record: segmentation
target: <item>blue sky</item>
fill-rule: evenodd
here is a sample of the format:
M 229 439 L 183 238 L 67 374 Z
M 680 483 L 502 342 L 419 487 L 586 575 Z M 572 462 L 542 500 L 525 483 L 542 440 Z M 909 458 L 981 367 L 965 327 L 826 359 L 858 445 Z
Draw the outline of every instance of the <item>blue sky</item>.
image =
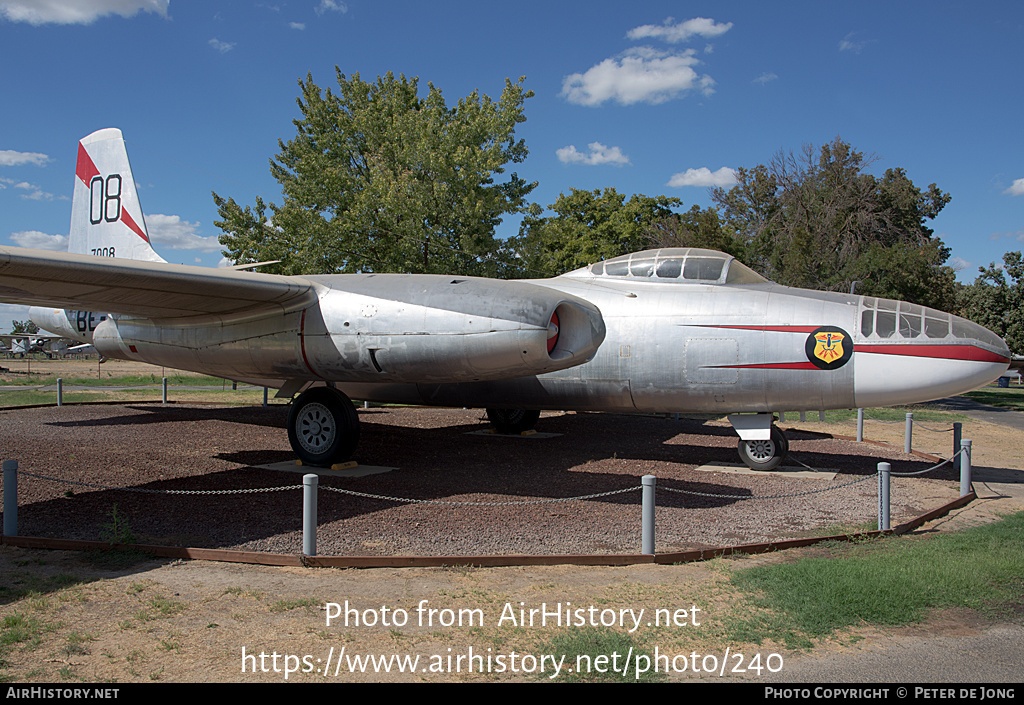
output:
M 731 169 L 767 162 L 776 153 L 829 142 L 837 135 L 876 159 L 872 172 L 901 166 L 920 188 L 935 183 L 953 199 L 931 226 L 951 249 L 962 281 L 972 281 L 978 268 L 1024 246 L 1024 4 L 1017 2 L 621 2 L 550 0 L 543 2 L 328 0 L 182 2 L 178 0 L 0 0 L 0 243 L 60 249 L 68 230 L 77 140 L 97 129 L 118 126 L 124 133 L 154 246 L 168 261 L 216 266 L 221 259 L 211 190 L 250 205 L 257 195 L 279 203 L 279 191 L 267 168 L 279 140 L 293 137 L 298 79 L 310 73 L 321 87 L 333 86 L 335 68 L 370 79 L 389 71 L 436 84 L 451 104 L 475 89 L 497 98 L 508 76 L 534 91 L 517 135 L 526 140 L 531 156 L 514 170 L 539 184 L 530 199 L 546 207 L 572 188 L 678 196 L 686 207 L 711 205 L 707 186 L 729 181 Z M 0 309 L 0 331 L 8 330 L 8 319 L 28 317 L 23 308 Z M 518 223 L 511 219 L 498 230 L 501 237 L 515 233 Z

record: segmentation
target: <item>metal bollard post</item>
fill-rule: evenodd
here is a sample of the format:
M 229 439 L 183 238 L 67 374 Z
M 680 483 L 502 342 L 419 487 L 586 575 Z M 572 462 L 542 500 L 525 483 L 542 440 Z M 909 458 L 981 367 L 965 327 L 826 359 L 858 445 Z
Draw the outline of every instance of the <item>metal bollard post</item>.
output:
M 2 464 L 4 489 L 3 494 L 3 509 L 4 513 L 3 524 L 3 536 L 18 536 L 18 524 L 17 509 L 18 505 L 17 488 L 17 480 L 18 460 L 4 460 Z
M 960 447 L 962 436 L 962 423 L 956 421 L 953 425 L 953 456 L 960 451 Z
M 912 451 L 912 440 L 913 418 L 913 414 L 909 412 L 906 414 L 905 437 L 905 443 L 904 450 L 905 454 L 910 454 Z
M 655 551 L 655 492 L 656 478 L 652 475 L 644 475 L 642 479 L 642 555 L 653 555 Z
M 57 378 L 57 406 L 59 407 L 63 405 L 63 382 L 62 378 Z
M 318 478 L 317 474 L 304 474 L 303 481 L 303 554 L 309 556 L 316 556 L 317 508 L 317 498 Z
M 162 377 L 162 403 L 167 405 L 168 399 L 168 382 L 167 377 Z
M 263 399 L 262 406 L 267 408 L 268 404 L 268 388 L 264 386 L 263 393 Z
M 878 495 L 879 499 L 878 524 L 878 528 L 883 531 L 890 529 L 890 482 L 891 464 L 886 462 L 880 462 L 877 467 L 878 469 Z
M 960 496 L 963 497 L 970 493 L 971 489 L 972 466 L 971 463 L 972 441 L 965 439 L 961 441 L 961 461 Z
M 857 442 L 863 442 L 864 436 L 864 409 L 860 407 L 857 411 Z

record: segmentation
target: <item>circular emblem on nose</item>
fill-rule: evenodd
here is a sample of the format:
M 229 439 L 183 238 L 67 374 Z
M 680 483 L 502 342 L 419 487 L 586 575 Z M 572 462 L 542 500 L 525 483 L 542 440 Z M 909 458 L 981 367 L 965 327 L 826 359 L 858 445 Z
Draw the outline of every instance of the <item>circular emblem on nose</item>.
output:
M 838 369 L 847 363 L 852 356 L 853 350 L 853 343 L 849 334 L 843 329 L 833 326 L 821 326 L 809 334 L 805 344 L 805 351 L 808 359 L 812 364 L 821 369 L 828 370 Z

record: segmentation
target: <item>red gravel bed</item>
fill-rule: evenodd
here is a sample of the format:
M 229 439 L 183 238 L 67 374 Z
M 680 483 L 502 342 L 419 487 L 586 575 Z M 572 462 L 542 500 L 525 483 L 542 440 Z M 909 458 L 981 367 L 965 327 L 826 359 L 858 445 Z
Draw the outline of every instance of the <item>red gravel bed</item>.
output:
M 894 472 L 920 471 L 931 464 L 897 449 L 790 432 L 791 456 L 812 467 L 839 472 L 834 480 L 697 471 L 695 467 L 708 462 L 737 463 L 736 438 L 729 426 L 695 420 L 607 414 L 544 414 L 537 431 L 562 434 L 553 438 L 509 438 L 468 434 L 488 427 L 480 410 L 393 408 L 361 410 L 362 438 L 356 459 L 362 464 L 398 467 L 397 471 L 351 479 L 321 478 L 320 484 L 384 497 L 507 504 L 462 506 L 363 498 L 326 491 L 319 492 L 318 554 L 325 555 L 451 555 L 637 553 L 640 549 L 640 490 L 581 501 L 522 504 L 518 502 L 580 496 L 638 487 L 644 474 L 657 476 L 657 550 L 661 552 L 742 544 L 836 532 L 838 526 L 871 525 L 877 518 L 876 480 L 846 484 L 874 474 L 878 460 L 892 461 Z M 218 490 L 300 485 L 301 475 L 252 467 L 292 459 L 285 431 L 286 407 L 223 407 L 181 404 L 128 404 L 117 406 L 72 406 L 0 411 L 0 458 L 19 460 L 19 535 L 98 540 L 115 504 L 141 543 L 301 553 L 301 489 L 260 493 L 173 495 L 130 490 Z M 958 495 L 954 472 L 948 469 L 922 477 L 893 479 L 892 505 L 893 525 L 947 502 Z M 102 485 L 105 490 L 32 478 L 23 473 Z M 834 491 L 783 498 L 777 497 L 837 486 Z

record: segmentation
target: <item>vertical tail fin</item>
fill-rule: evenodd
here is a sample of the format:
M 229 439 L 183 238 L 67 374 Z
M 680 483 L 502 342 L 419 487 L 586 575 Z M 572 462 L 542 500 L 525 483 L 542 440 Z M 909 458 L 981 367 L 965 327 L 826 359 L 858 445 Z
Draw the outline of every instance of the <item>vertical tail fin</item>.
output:
M 79 142 L 69 241 L 69 252 L 73 253 L 161 262 L 165 261 L 152 249 L 121 131 L 114 127 L 93 132 Z

